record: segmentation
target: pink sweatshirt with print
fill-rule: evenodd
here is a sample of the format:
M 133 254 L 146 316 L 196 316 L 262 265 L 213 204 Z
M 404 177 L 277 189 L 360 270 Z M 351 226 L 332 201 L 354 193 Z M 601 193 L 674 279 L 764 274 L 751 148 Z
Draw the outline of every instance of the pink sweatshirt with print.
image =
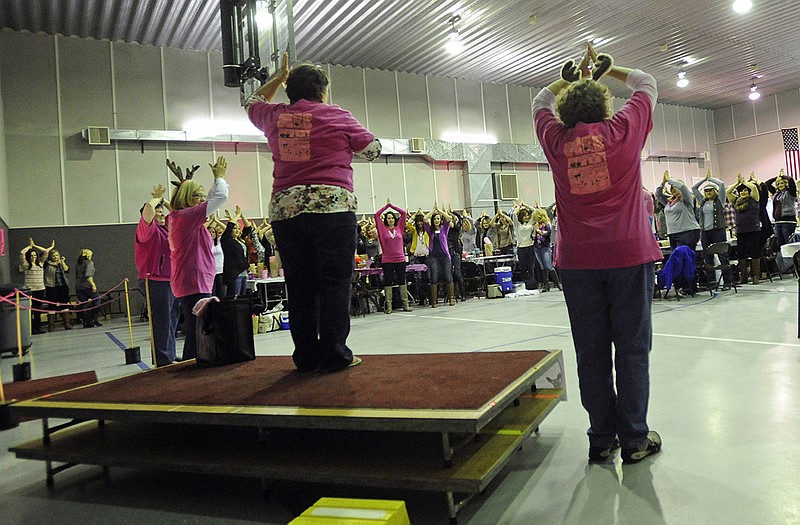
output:
M 572 270 L 625 268 L 662 259 L 662 254 L 650 228 L 647 212 L 643 204 L 640 153 L 653 126 L 653 110 L 657 94 L 653 76 L 635 69 L 628 76 L 627 83 L 635 92 L 622 108 L 610 119 L 590 124 L 580 123 L 571 129 L 564 127 L 554 114 L 555 96 L 547 87 L 534 98 L 533 111 L 537 135 L 553 172 L 558 216 L 555 262 L 556 267 Z
M 349 112 L 337 106 L 301 99 L 293 104 L 254 102 L 247 111 L 252 123 L 265 133 L 274 160 L 273 194 L 298 185 L 323 184 L 341 187 L 353 192 L 353 172 L 351 164 L 353 153 L 362 151 L 374 140 L 374 136 Z

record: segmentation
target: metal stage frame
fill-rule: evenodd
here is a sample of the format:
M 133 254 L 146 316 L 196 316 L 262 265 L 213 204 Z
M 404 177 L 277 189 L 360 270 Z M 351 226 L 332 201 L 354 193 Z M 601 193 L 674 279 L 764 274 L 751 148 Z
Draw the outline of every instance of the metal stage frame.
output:
M 560 350 L 553 350 L 477 410 L 399 410 L 359 408 L 341 409 L 265 406 L 195 405 L 140 405 L 49 400 L 45 397 L 17 403 L 9 408 L 20 417 L 42 417 L 43 437 L 9 448 L 20 459 L 45 460 L 47 485 L 53 487 L 55 474 L 77 465 L 99 465 L 108 476 L 110 467 L 119 467 L 256 477 L 265 483 L 282 480 L 445 492 L 450 522 L 455 524 L 457 511 L 489 484 L 565 395 L 563 378 L 557 388 L 536 388 L 537 380 L 544 383 L 546 372 L 555 369 L 564 377 Z M 52 426 L 51 418 L 70 420 Z

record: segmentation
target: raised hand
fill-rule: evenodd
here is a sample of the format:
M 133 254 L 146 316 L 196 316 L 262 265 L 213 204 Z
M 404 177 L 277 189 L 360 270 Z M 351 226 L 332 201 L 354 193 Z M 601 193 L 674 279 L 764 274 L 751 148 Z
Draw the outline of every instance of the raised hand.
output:
M 664 183 L 668 182 L 670 178 L 669 171 L 667 170 L 665 170 L 662 179 Z
M 227 162 L 224 156 L 219 156 L 214 164 L 209 164 L 215 179 L 220 178 L 224 178 L 227 168 Z M 196 166 L 195 169 L 200 167 Z
M 705 178 L 707 180 L 711 178 L 712 172 L 711 174 L 711 169 L 709 168 L 706 173 Z
M 284 52 L 282 56 L 280 69 L 279 74 L 280 78 L 285 82 L 290 72 L 289 63 L 289 56 L 288 52 Z
M 163 198 L 163 197 L 165 193 L 166 189 L 162 184 L 159 184 L 153 187 L 152 196 L 154 198 Z
M 236 205 L 235 208 L 235 213 L 237 218 L 242 217 L 242 213 L 241 209 L 239 205 Z

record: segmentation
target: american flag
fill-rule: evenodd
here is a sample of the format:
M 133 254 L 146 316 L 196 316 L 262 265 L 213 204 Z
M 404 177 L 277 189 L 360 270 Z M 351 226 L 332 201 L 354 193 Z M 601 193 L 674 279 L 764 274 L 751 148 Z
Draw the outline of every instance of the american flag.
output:
M 782 129 L 782 134 L 785 153 L 786 171 L 787 175 L 796 180 L 800 174 L 800 147 L 798 143 L 798 128 L 789 128 L 787 129 Z

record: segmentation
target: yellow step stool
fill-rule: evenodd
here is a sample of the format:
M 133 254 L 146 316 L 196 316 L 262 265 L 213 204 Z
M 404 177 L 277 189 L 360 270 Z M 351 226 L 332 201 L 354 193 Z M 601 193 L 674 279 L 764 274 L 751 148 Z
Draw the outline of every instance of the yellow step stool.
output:
M 337 498 L 321 498 L 315 504 L 289 523 L 289 525 L 410 525 L 404 501 Z

